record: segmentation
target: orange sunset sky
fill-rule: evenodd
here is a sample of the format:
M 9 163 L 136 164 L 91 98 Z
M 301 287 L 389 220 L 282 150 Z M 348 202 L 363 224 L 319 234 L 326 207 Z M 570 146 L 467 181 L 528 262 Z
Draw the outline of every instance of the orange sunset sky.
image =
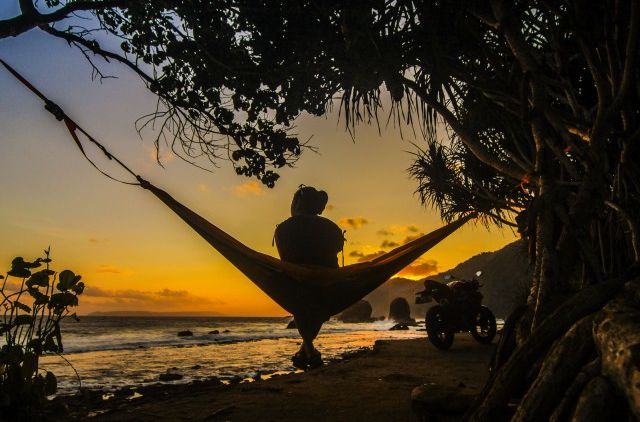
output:
M 64 127 L 42 108 L 42 103 L 4 71 L 0 69 L 0 263 L 4 273 L 15 255 L 34 259 L 50 244 L 56 270 L 68 268 L 82 275 L 88 287 L 80 302 L 79 314 L 100 311 L 128 310 L 209 312 L 230 315 L 287 315 L 282 310 L 148 192 L 111 181 L 95 171 L 74 146 Z M 105 72 L 118 78 L 92 82 L 90 68 L 78 51 L 36 30 L 12 39 L 0 40 L 0 57 L 12 64 L 133 169 L 241 241 L 262 252 L 277 255 L 271 243 L 274 226 L 288 216 L 291 196 L 300 183 L 315 186 L 329 192 L 329 206 L 324 215 L 347 228 L 346 263 L 354 263 L 361 257 L 391 248 L 408 238 L 441 226 L 437 211 L 422 206 L 414 192 L 417 185 L 406 173 L 418 140 L 408 128 L 403 128 L 404 140 L 392 125 L 379 132 L 376 126 L 358 126 L 354 143 L 335 113 L 325 118 L 300 117 L 296 131 L 320 151 L 306 151 L 295 168 L 283 170 L 275 189 L 267 189 L 254 180 L 238 177 L 228 163 L 222 162 L 211 174 L 186 164 L 165 149 L 160 152 L 165 168 L 156 165 L 152 132 L 145 132 L 141 140 L 134 127 L 135 120 L 155 108 L 155 100 L 139 79 L 120 66 L 101 63 Z M 469 223 L 400 275 L 421 278 L 431 272 L 445 270 L 479 252 L 498 249 L 516 238 L 510 230 L 490 230 Z M 91 150 L 97 161 L 116 176 L 127 176 Z M 10 16 L 12 11 L 0 9 L 0 17 Z

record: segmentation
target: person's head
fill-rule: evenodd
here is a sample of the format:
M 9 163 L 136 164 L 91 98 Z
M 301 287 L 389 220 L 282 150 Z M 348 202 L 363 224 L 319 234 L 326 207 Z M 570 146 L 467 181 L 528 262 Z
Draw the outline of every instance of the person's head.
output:
M 312 187 L 301 185 L 300 186 L 294 195 L 291 206 L 291 216 L 304 215 L 318 215 L 322 213 L 328 201 L 328 197 L 327 193 L 323 191 L 319 191 Z

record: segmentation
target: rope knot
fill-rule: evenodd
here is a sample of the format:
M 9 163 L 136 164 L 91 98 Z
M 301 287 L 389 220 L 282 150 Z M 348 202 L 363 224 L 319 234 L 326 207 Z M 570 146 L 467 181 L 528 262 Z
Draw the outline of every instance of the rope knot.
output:
M 47 100 L 46 99 L 44 108 L 48 111 L 53 114 L 55 118 L 59 121 L 61 121 L 65 118 L 65 114 L 61 107 L 49 100 Z

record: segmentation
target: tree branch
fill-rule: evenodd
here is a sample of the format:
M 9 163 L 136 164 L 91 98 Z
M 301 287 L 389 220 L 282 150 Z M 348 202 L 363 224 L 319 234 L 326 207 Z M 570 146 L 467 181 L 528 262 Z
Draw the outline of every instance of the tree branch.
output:
M 38 26 L 59 21 L 64 19 L 74 12 L 99 10 L 110 8 L 125 8 L 134 1 L 132 0 L 114 0 L 92 1 L 76 1 L 66 4 L 62 7 L 50 13 L 43 14 L 38 11 L 30 0 L 21 0 L 20 3 L 22 14 L 13 18 L 0 21 L 0 39 L 10 37 L 14 37 L 19 35 Z
M 480 161 L 503 174 L 518 181 L 522 180 L 526 174 L 526 172 L 508 163 L 502 162 L 496 159 L 495 155 L 486 150 L 481 144 L 460 122 L 447 107 L 438 101 L 434 96 L 429 94 L 424 88 L 414 81 L 405 77 L 402 77 L 403 82 L 417 94 L 426 104 L 437 112 L 457 134 L 463 142 Z

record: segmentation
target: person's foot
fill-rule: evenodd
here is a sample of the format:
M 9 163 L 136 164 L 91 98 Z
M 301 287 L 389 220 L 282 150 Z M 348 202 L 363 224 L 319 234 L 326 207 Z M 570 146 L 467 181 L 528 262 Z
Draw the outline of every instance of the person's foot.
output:
M 314 369 L 319 367 L 323 365 L 323 362 L 321 353 L 316 349 L 314 349 L 313 352 L 310 357 L 307 357 L 307 364 L 309 368 L 310 369 Z
M 306 355 L 303 351 L 299 351 L 293 355 L 291 359 L 294 367 L 295 367 L 302 370 L 306 370 L 308 366 L 308 363 Z

